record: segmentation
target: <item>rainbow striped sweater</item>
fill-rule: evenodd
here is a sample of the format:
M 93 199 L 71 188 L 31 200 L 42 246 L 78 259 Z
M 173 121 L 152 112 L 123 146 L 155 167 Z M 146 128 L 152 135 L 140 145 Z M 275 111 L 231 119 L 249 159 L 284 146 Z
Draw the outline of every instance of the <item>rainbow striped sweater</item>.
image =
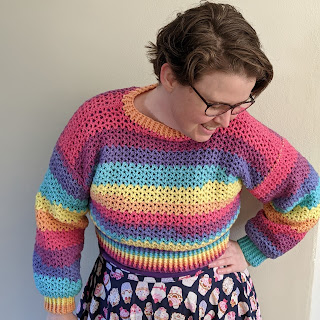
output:
M 101 94 L 87 101 L 76 111 L 59 138 L 53 152 L 48 169 L 36 197 L 36 211 L 37 229 L 34 256 L 34 276 L 37 287 L 45 297 L 45 308 L 49 311 L 59 313 L 71 312 L 74 308 L 74 297 L 82 287 L 79 269 L 85 229 L 88 223 L 86 215 L 88 211 L 95 225 L 100 249 L 113 260 L 138 272 L 175 273 L 190 271 L 203 267 L 223 253 L 228 243 L 230 229 L 237 218 L 240 208 L 240 191 L 244 185 L 263 205 L 263 209 L 245 225 L 246 236 L 238 240 L 246 258 L 251 265 L 256 266 L 267 258 L 276 258 L 295 246 L 316 223 L 320 214 L 320 188 L 319 177 L 310 164 L 284 139 L 244 112 L 231 122 L 229 128 L 218 128 L 207 142 L 199 143 L 170 128 L 143 115 L 134 108 L 133 100 L 137 95 L 155 87 L 153 86 L 115 90 Z

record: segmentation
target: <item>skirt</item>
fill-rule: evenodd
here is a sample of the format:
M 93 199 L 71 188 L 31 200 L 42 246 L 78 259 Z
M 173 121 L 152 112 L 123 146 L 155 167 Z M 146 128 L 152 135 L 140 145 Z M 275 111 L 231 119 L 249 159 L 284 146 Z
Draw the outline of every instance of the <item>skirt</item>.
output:
M 258 320 L 262 319 L 256 293 L 248 271 L 233 273 L 225 275 L 218 275 L 215 268 L 206 267 L 194 274 L 180 277 L 158 278 L 133 273 L 120 268 L 108 262 L 100 255 L 95 263 L 76 310 L 78 319 L 83 320 L 194 320 L 202 319 L 207 320 L 223 319 L 228 320 Z

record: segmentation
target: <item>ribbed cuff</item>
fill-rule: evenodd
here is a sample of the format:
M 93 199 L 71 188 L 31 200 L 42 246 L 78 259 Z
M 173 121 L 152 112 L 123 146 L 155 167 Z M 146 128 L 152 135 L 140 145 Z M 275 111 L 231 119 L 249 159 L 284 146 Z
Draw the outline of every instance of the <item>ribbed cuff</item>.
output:
M 64 314 L 73 312 L 75 308 L 75 302 L 74 297 L 64 298 L 56 298 L 44 297 L 44 306 L 46 310 L 52 313 L 59 314 Z
M 256 267 L 260 265 L 263 261 L 267 259 L 267 258 L 258 248 L 251 240 L 248 236 L 244 236 L 237 241 L 247 261 L 251 266 Z

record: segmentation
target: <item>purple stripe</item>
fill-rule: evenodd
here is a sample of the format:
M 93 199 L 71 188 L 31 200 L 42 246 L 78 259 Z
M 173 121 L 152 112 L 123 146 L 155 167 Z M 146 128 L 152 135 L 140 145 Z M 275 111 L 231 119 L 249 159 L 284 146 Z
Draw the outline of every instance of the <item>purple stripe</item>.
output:
M 36 251 L 34 251 L 33 258 L 33 269 L 34 273 L 40 274 L 44 276 L 55 277 L 55 278 L 59 277 L 63 279 L 67 278 L 68 279 L 75 282 L 79 280 L 80 278 L 79 267 L 80 269 L 80 258 L 76 261 L 70 266 L 69 267 L 65 266 L 63 268 L 59 267 L 54 268 L 56 267 L 48 266 L 47 264 L 43 264 L 43 262 L 41 258 Z
M 266 257 L 274 259 L 282 255 L 285 251 L 283 252 L 279 251 L 275 246 L 273 246 L 271 242 L 266 235 L 255 228 L 252 223 L 247 223 L 245 227 L 245 230 L 247 234 L 252 241 L 257 247 Z
M 61 186 L 68 194 L 72 196 L 76 199 L 83 200 L 87 200 L 89 193 L 89 188 L 83 188 L 76 179 L 74 179 L 72 175 L 68 172 L 68 168 L 65 166 L 66 162 L 62 160 L 56 148 L 54 148 L 50 161 L 49 166 L 50 171 L 57 180 Z
M 249 162 L 255 159 L 259 162 L 258 168 L 261 174 L 265 175 L 268 171 L 268 161 L 266 157 L 240 137 L 235 137 L 231 135 L 224 134 L 223 130 L 217 130 L 207 142 L 200 143 L 192 140 L 177 142 L 168 141 L 149 136 L 147 137 L 140 133 L 129 131 L 125 128 L 117 128 L 108 130 L 101 135 L 104 140 L 103 145 L 106 145 L 109 149 L 114 148 L 117 156 L 121 156 L 121 147 L 133 154 L 128 156 L 129 159 L 135 156 L 140 157 L 149 155 L 153 159 L 160 155 L 166 159 L 165 161 L 172 160 L 167 156 L 163 156 L 167 153 L 175 156 L 178 151 L 182 156 L 176 158 L 187 164 L 190 156 L 193 161 L 200 161 L 201 163 L 212 164 L 212 155 L 221 155 L 221 151 L 225 151 L 222 155 L 232 156 L 236 154 L 238 158 L 242 158 Z M 106 156 L 107 152 L 104 152 L 107 162 L 110 157 Z M 141 153 L 141 149 L 146 151 Z M 252 162 L 253 167 L 256 162 Z M 122 139 L 125 135 L 126 140 Z M 237 143 L 232 141 L 237 140 Z
M 318 175 L 312 166 L 300 155 L 299 159 L 299 163 L 295 167 L 291 174 L 290 174 L 286 180 L 295 182 L 297 184 L 293 186 L 293 190 L 289 189 L 285 189 L 286 194 L 282 195 L 280 193 L 281 199 L 277 194 L 277 199 L 273 200 L 274 205 L 278 208 L 284 210 L 298 204 L 312 191 L 318 187 L 319 179 Z M 283 189 L 286 186 L 283 181 Z M 306 170 L 307 167 L 310 170 Z M 285 198 L 288 194 L 290 195 Z
M 224 229 L 230 227 L 230 222 L 234 217 L 239 207 L 239 202 L 236 200 L 226 215 L 218 221 L 208 222 L 203 226 L 189 226 L 174 225 L 170 226 L 166 225 L 162 227 L 155 226 L 152 228 L 146 225 L 145 226 L 139 225 L 140 226 L 129 225 L 120 221 L 116 223 L 107 219 L 102 213 L 98 211 L 92 202 L 91 205 L 91 214 L 98 223 L 99 225 L 103 226 L 107 233 L 111 233 L 116 234 L 126 239 L 131 239 L 144 241 L 153 239 L 156 241 L 164 240 L 169 242 L 171 241 L 181 243 L 188 243 L 192 244 L 195 242 L 200 243 L 203 241 L 211 239 L 221 232 Z
M 71 266 L 76 260 L 80 259 L 82 248 L 83 250 L 83 243 L 70 247 L 58 250 L 45 249 L 40 246 L 41 245 L 36 244 L 35 247 L 34 251 L 40 256 L 42 260 L 42 264 L 56 268 L 60 265 Z

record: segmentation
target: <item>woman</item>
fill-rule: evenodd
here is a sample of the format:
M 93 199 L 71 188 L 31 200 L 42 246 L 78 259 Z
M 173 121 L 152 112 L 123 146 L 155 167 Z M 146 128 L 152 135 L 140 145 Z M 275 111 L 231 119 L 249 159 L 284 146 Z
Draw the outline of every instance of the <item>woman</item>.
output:
M 149 44 L 149 56 L 159 83 L 141 88 L 120 89 L 101 94 L 85 102 L 73 116 L 60 136 L 52 155 L 49 167 L 36 199 L 37 236 L 34 254 L 34 271 L 37 287 L 45 297 L 45 308 L 49 311 L 48 319 L 77 319 L 72 313 L 75 307 L 73 298 L 81 289 L 79 269 L 84 230 L 89 222 L 85 216 L 88 211 L 96 227 L 100 253 L 83 293 L 76 312 L 79 319 L 261 319 L 257 297 L 247 267 L 260 265 L 265 259 L 278 257 L 296 245 L 319 219 L 320 185 L 318 176 L 309 163 L 284 139 L 257 121 L 246 111 L 272 80 L 273 72 L 271 64 L 261 49 L 259 40 L 254 30 L 233 6 L 205 2 L 187 11 L 159 31 L 156 44 Z M 236 241 L 229 240 L 229 232 L 240 211 L 240 192 L 243 185 L 264 204 L 263 209 L 246 224 L 246 236 Z

